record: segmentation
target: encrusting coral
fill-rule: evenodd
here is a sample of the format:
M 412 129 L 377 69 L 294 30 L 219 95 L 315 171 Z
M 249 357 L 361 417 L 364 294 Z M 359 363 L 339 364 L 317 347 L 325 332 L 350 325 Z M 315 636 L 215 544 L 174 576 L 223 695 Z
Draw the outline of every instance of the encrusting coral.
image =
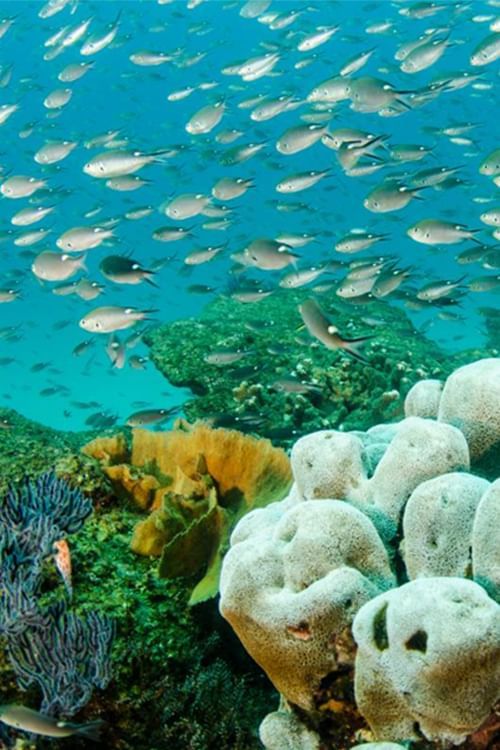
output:
M 255 438 L 233 430 L 215 429 L 201 421 L 192 426 L 184 423 L 169 432 L 153 432 L 137 429 L 132 432 L 132 446 L 125 463 L 116 463 L 117 455 L 123 461 L 122 440 L 118 437 L 115 443 L 94 441 L 83 449 L 87 454 L 99 458 L 104 455 L 103 469 L 119 492 L 132 498 L 140 507 L 151 511 L 149 517 L 137 525 L 131 543 L 133 551 L 145 555 L 161 555 L 160 575 L 169 578 L 197 575 L 201 578 L 191 596 L 191 604 L 201 601 L 217 594 L 221 561 L 232 529 L 240 518 L 252 509 L 266 505 L 283 497 L 291 483 L 290 462 L 284 450 L 273 447 L 269 440 Z
M 222 568 L 220 609 L 252 657 L 259 663 L 281 694 L 283 703 L 261 724 L 261 738 L 267 750 L 316 750 L 338 746 L 333 738 L 350 707 L 368 721 L 372 738 L 381 742 L 359 746 L 379 750 L 395 750 L 394 742 L 423 741 L 460 743 L 482 731 L 488 739 L 499 727 L 488 723 L 500 699 L 500 480 L 490 483 L 499 472 L 500 453 L 491 454 L 491 448 L 500 444 L 500 422 L 497 418 L 500 359 L 487 359 L 459 369 L 443 385 L 426 384 L 408 396 L 407 417 L 398 423 L 375 426 L 366 432 L 323 431 L 300 438 L 291 451 L 294 484 L 287 498 L 247 514 L 234 529 Z M 355 743 L 355 733 L 341 742 Z M 476 466 L 486 477 L 476 476 Z M 487 423 L 488 406 L 493 418 Z M 354 693 L 345 688 L 346 679 Z M 488 455 L 487 472 L 483 458 Z

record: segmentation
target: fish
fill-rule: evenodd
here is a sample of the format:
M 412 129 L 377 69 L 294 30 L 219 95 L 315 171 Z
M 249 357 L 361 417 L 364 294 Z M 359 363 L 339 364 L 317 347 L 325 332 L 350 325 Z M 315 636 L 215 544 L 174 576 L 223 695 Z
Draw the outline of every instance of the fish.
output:
M 313 170 L 308 172 L 297 173 L 281 180 L 276 186 L 276 191 L 282 193 L 294 193 L 302 191 L 314 186 L 322 179 L 330 174 L 332 170 L 326 169 L 328 170 L 318 171 Z
M 144 281 L 153 286 L 157 286 L 153 279 L 155 274 L 155 271 L 143 267 L 138 261 L 126 256 L 120 256 L 112 255 L 104 258 L 99 264 L 99 268 L 104 277 L 118 284 L 139 284 Z
M 242 178 L 233 178 L 225 177 L 218 180 L 212 188 L 212 194 L 217 200 L 226 201 L 233 200 L 240 197 L 246 193 L 248 189 L 254 186 L 254 180 Z
M 146 152 L 127 150 L 110 150 L 99 154 L 88 161 L 83 167 L 84 173 L 92 177 L 99 179 L 107 179 L 120 176 L 133 174 L 149 164 L 158 163 L 163 163 L 171 154 L 169 149 L 157 150 L 159 151 Z
M 63 281 L 68 279 L 75 275 L 80 270 L 86 270 L 85 259 L 85 255 L 78 256 L 65 253 L 60 253 L 49 251 L 42 251 L 34 260 L 31 267 L 33 274 L 39 279 L 43 281 Z
M 133 307 L 111 306 L 105 306 L 96 308 L 82 318 L 79 322 L 81 328 L 91 333 L 102 334 L 112 333 L 119 330 L 127 329 L 133 326 L 138 322 L 145 320 L 152 320 L 149 316 L 158 311 L 154 309 L 139 310 Z
M 276 143 L 276 149 L 280 154 L 290 156 L 309 148 L 319 141 L 323 135 L 327 132 L 327 127 L 323 125 L 312 123 L 313 124 L 300 125 L 290 128 L 282 134 Z
M 412 239 L 417 242 L 428 245 L 447 244 L 454 244 L 462 241 L 466 239 L 474 239 L 477 232 L 482 231 L 479 229 L 471 229 L 462 224 L 455 223 L 437 219 L 424 219 L 407 228 L 407 235 Z
M 83 724 L 60 720 L 46 715 L 22 705 L 16 704 L 5 704 L 0 706 L 0 721 L 6 725 L 22 731 L 53 738 L 60 738 L 78 735 L 97 742 L 99 738 L 99 734 L 104 722 L 100 720 L 91 721 Z
M 299 305 L 299 311 L 303 321 L 310 335 L 318 340 L 329 349 L 334 351 L 339 350 L 346 353 L 359 361 L 366 363 L 368 361 L 360 350 L 362 345 L 373 338 L 372 335 L 348 339 L 343 337 L 338 330 L 328 319 L 324 314 L 317 302 L 313 299 L 308 299 Z
M 219 367 L 223 367 L 232 365 L 239 361 L 250 354 L 250 352 L 240 351 L 221 350 L 219 351 L 213 351 L 206 354 L 203 358 L 206 363 L 212 365 Z
M 54 542 L 54 562 L 62 578 L 69 597 L 72 598 L 73 591 L 72 582 L 72 577 L 71 554 L 69 545 L 66 539 L 61 539 Z
M 182 411 L 182 405 L 177 405 L 169 408 L 147 409 L 135 412 L 126 418 L 126 425 L 132 427 L 141 427 L 162 424 L 167 421 L 172 417 L 178 414 Z
M 280 270 L 295 262 L 300 257 L 295 253 L 291 252 L 289 246 L 271 239 L 259 239 L 251 242 L 245 249 L 243 255 L 243 264 L 263 270 Z
M 67 253 L 83 252 L 98 247 L 104 242 L 113 237 L 113 230 L 100 226 L 82 227 L 75 227 L 65 232 L 57 238 L 56 243 L 57 247 Z

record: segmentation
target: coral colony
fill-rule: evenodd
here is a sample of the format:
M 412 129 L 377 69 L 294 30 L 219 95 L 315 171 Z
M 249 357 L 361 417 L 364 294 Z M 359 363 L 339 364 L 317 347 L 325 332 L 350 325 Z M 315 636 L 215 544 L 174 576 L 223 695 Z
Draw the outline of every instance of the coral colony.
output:
M 88 702 L 94 687 L 104 688 L 110 680 L 110 652 L 114 631 L 113 622 L 104 616 L 93 612 L 82 618 L 68 608 L 67 598 L 48 604 L 40 603 L 44 562 L 54 554 L 54 543 L 79 530 L 92 511 L 92 502 L 77 489 L 71 488 L 53 472 L 48 472 L 34 481 L 27 479 L 18 487 L 10 488 L 0 507 L 0 633 L 6 638 L 7 652 L 21 689 L 26 689 L 35 682 L 42 692 L 41 713 L 64 718 L 71 717 Z
M 500 359 L 484 359 L 456 370 L 444 383 L 423 379 L 407 394 L 403 421 L 375 426 L 365 432 L 325 430 L 306 435 L 296 442 L 290 456 L 295 483 L 286 499 L 253 511 L 241 519 L 231 535 L 231 547 L 224 560 L 221 578 L 221 611 L 248 650 L 283 696 L 280 708 L 265 718 L 259 731 L 264 747 L 320 750 L 326 710 L 343 713 L 342 697 L 335 693 L 345 673 L 353 680 L 356 703 L 378 741 L 426 740 L 459 744 L 486 725 L 500 697 L 500 583 L 499 546 L 500 482 L 493 458 L 500 455 Z

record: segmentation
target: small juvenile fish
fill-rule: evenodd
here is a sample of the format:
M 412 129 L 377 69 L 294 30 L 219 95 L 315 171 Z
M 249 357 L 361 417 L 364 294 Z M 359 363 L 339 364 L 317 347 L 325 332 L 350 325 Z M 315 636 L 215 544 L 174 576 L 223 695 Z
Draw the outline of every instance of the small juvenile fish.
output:
M 297 49 L 302 52 L 307 52 L 325 43 L 339 30 L 340 26 L 333 26 L 331 27 L 326 27 L 320 28 L 312 34 L 306 36 L 301 40 L 297 46 Z
M 163 242 L 170 242 L 183 240 L 189 236 L 192 228 L 169 226 L 171 227 L 161 227 L 153 232 L 153 239 Z
M 363 362 L 367 361 L 359 349 L 360 345 L 374 337 L 367 336 L 350 339 L 343 338 L 339 333 L 337 328 L 332 325 L 319 306 L 313 299 L 309 299 L 299 305 L 299 311 L 306 327 L 310 334 L 321 342 L 330 350 L 341 350 Z
M 73 355 L 78 357 L 84 355 L 90 347 L 94 345 L 94 339 L 90 339 L 82 342 L 75 346 L 72 352 Z
M 48 95 L 43 102 L 44 106 L 48 109 L 61 109 L 69 102 L 71 98 L 73 93 L 71 89 L 57 89 L 48 94 Z
M 11 223 L 16 226 L 28 226 L 42 220 L 54 210 L 54 206 L 39 206 L 35 207 L 28 207 L 21 210 L 11 217 Z
M 167 409 L 163 408 L 159 409 L 148 409 L 136 412 L 129 416 L 126 421 L 126 425 L 132 427 L 141 427 L 149 425 L 155 425 L 164 423 L 173 416 L 179 413 L 182 409 L 182 405 L 177 405 Z
M 0 303 L 8 303 L 18 299 L 19 295 L 19 291 L 14 289 L 0 289 Z
M 131 367 L 136 370 L 142 370 L 146 369 L 147 364 L 149 360 L 147 357 L 142 357 L 137 355 L 133 355 L 129 358 L 128 362 Z
M 317 279 L 322 274 L 328 270 L 326 266 L 324 267 L 312 267 L 308 269 L 299 270 L 286 275 L 279 281 L 279 287 L 287 289 L 299 288 Z

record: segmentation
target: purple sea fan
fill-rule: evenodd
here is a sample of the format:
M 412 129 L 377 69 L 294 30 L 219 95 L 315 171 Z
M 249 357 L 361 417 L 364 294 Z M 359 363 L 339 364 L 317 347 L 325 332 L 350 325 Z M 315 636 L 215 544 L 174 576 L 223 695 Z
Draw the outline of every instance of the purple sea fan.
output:
M 69 718 L 87 703 L 95 686 L 104 689 L 111 679 L 110 660 L 111 647 L 114 635 L 114 622 L 101 614 L 92 612 L 83 618 L 67 610 L 64 602 L 58 602 L 46 610 L 47 619 L 45 626 L 30 628 L 14 638 L 8 638 L 8 653 L 20 687 L 26 689 L 36 682 L 42 691 L 41 714 Z
M 79 489 L 70 487 L 65 480 L 58 478 L 54 471 L 50 471 L 33 480 L 27 478 L 17 487 L 11 486 L 0 508 L 0 521 L 14 530 L 27 528 L 36 519 L 42 517 L 50 520 L 51 525 L 56 528 L 59 538 L 78 531 L 92 511 L 92 505 L 91 500 L 83 495 Z

